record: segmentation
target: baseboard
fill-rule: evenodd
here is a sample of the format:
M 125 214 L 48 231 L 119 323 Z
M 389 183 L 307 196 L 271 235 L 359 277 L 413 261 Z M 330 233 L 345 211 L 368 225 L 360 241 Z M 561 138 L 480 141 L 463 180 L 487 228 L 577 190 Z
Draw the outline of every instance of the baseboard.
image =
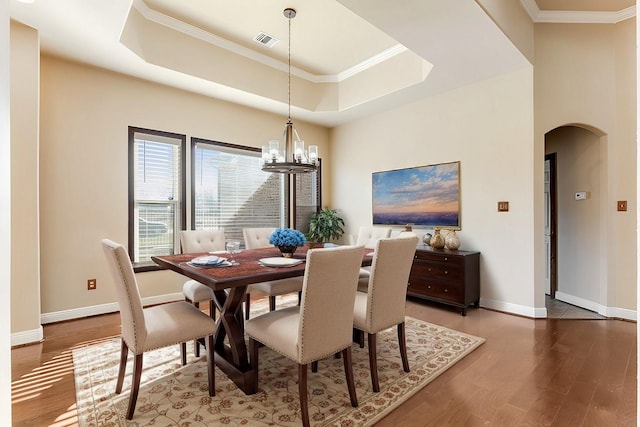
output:
M 16 346 L 33 343 L 39 342 L 43 340 L 43 329 L 41 325 L 37 328 L 32 330 L 17 332 L 11 334 L 11 347 Z
M 490 309 L 516 315 L 533 318 L 546 318 L 547 315 L 545 307 L 539 308 L 519 305 L 496 300 L 486 299 L 481 298 L 480 302 L 480 306 Z
M 41 316 L 41 323 L 46 324 L 92 316 L 116 312 L 119 311 L 119 307 L 117 303 L 110 303 L 73 309 L 47 313 L 43 313 Z M 175 293 L 173 294 L 168 294 L 142 298 L 143 305 L 146 306 L 181 300 L 185 299 L 183 293 Z
M 616 318 L 634 321 L 637 321 L 637 311 L 633 310 L 618 308 L 607 308 L 607 314 L 604 315 L 607 317 Z
M 616 307 L 608 307 L 586 299 L 558 291 L 556 291 L 555 298 L 558 300 L 595 312 L 603 316 L 611 318 L 616 318 L 635 321 L 637 320 L 637 312 L 634 310 L 624 309 Z
M 602 315 L 605 315 L 606 307 L 601 305 L 597 303 L 583 298 L 568 294 L 556 290 L 555 299 L 564 302 L 595 312 Z

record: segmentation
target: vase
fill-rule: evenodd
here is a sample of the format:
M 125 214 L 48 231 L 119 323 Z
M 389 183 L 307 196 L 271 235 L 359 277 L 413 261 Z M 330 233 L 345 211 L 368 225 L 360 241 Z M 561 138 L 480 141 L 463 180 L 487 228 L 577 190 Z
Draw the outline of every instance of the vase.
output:
M 447 235 L 445 238 L 445 248 L 448 249 L 453 250 L 457 250 L 460 246 L 460 240 L 455 230 L 451 230 Z
M 291 258 L 298 247 L 294 246 L 278 246 L 278 248 L 281 252 L 284 258 Z
M 427 233 L 423 235 L 422 240 L 424 245 L 426 246 L 430 246 L 430 241 L 432 237 L 432 235 L 431 233 Z
M 444 238 L 440 232 L 440 229 L 436 228 L 435 230 L 434 228 L 434 233 L 430 241 L 430 246 L 437 249 L 441 249 L 444 248 L 445 243 Z

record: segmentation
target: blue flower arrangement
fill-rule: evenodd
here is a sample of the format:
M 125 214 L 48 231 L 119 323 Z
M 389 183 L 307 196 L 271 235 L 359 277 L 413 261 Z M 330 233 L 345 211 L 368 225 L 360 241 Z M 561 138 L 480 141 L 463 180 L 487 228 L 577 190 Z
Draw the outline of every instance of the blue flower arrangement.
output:
M 294 229 L 284 228 L 285 229 L 278 228 L 273 231 L 269 238 L 269 243 L 277 247 L 285 246 L 294 247 L 302 246 L 306 244 L 306 239 L 303 233 L 299 231 Z

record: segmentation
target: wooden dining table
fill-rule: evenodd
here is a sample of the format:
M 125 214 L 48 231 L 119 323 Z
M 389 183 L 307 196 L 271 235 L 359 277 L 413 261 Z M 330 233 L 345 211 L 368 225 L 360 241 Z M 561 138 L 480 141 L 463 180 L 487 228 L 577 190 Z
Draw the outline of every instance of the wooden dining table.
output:
M 269 267 L 262 264 L 260 260 L 266 258 L 283 257 L 276 247 L 244 250 L 237 254 L 233 254 L 233 260 L 239 264 L 226 267 L 196 267 L 188 262 L 199 256 L 209 255 L 207 253 L 194 253 L 160 256 L 154 256 L 150 259 L 160 266 L 174 271 L 208 286 L 213 290 L 215 304 L 220 312 L 215 333 L 215 364 L 246 394 L 255 394 L 258 390 L 258 386 L 254 379 L 257 378 L 250 364 L 244 333 L 244 317 L 241 309 L 246 293 L 248 285 L 258 283 L 300 276 L 304 276 L 305 262 L 290 267 Z M 309 245 L 298 248 L 292 257 L 296 259 L 305 260 Z M 370 251 L 366 251 L 361 265 L 366 266 L 371 264 L 372 258 Z M 228 259 L 232 259 L 230 254 L 215 254 Z

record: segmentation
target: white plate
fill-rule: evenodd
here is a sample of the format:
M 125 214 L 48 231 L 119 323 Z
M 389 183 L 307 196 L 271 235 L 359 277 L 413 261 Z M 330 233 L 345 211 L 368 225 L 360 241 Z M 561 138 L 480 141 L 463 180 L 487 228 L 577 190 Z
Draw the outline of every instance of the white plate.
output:
M 298 265 L 304 262 L 304 260 L 300 259 L 293 258 L 275 257 L 269 258 L 263 258 L 258 261 L 263 265 L 271 267 L 288 267 Z

